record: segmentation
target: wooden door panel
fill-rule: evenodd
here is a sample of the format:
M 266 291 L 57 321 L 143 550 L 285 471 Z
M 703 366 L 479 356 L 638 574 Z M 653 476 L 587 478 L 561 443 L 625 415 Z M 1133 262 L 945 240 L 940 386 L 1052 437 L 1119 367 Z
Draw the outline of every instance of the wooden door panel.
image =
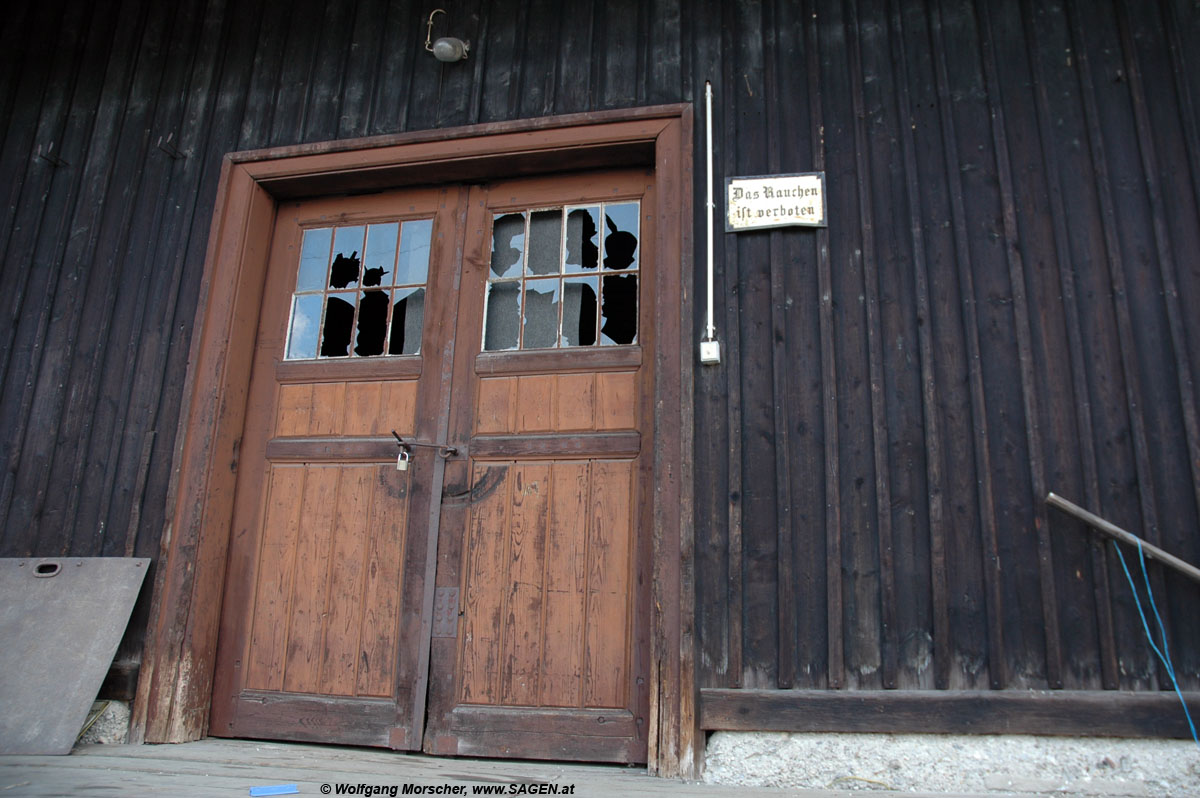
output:
M 415 429 L 418 382 L 412 379 L 368 382 L 305 383 L 284 384 L 280 386 L 277 402 L 278 408 L 274 434 L 278 437 L 301 436 L 361 436 L 365 435 L 388 436 L 393 429 L 402 435 L 411 436 Z
M 580 641 L 584 639 L 587 575 L 587 517 L 591 462 L 556 462 L 550 477 L 550 523 L 547 538 L 545 593 L 545 637 L 548 643 L 544 649 L 538 705 L 546 707 L 583 707 L 582 676 L 584 672 L 584 654 L 582 645 L 562 644 L 563 641 Z
M 457 699 L 463 704 L 521 707 L 619 708 L 628 705 L 630 634 L 629 612 L 633 539 L 632 508 L 633 461 L 586 460 L 549 463 L 512 461 L 475 464 L 473 488 L 486 485 L 487 495 L 472 504 L 468 525 L 467 556 Z
M 594 431 L 632 430 L 638 429 L 639 412 L 636 371 L 550 374 L 480 378 L 475 420 L 475 432 L 479 434 L 558 433 Z
M 432 563 L 427 556 L 436 531 L 438 474 L 444 462 L 427 449 L 415 451 L 410 471 L 397 471 L 392 430 L 410 440 L 430 441 L 438 434 L 452 346 L 447 346 L 458 269 L 455 243 L 461 232 L 457 187 L 285 204 L 278 211 L 254 356 L 238 483 L 210 731 L 218 734 L 411 748 L 420 744 L 424 707 L 427 635 L 421 627 Z M 340 335 L 364 331 L 362 312 L 378 294 L 399 297 L 422 272 L 412 267 L 427 251 L 428 277 L 421 300 L 424 323 L 419 352 L 412 329 L 404 328 L 409 353 L 382 357 L 354 348 L 355 355 L 317 357 L 316 336 L 296 360 L 284 356 L 290 330 L 324 336 L 326 317 L 320 316 L 321 292 L 360 304 L 352 319 L 340 318 Z M 304 275 L 311 241 L 324 235 L 333 245 L 318 252 L 323 265 L 315 283 Z M 340 250 L 337 236 L 357 228 L 358 243 Z M 405 250 L 410 223 L 421 232 Z M 356 276 L 347 274 L 346 262 L 360 263 Z M 369 267 L 368 258 L 393 258 Z M 310 310 L 298 316 L 302 297 Z M 391 256 L 372 243 L 383 240 Z
M 259 562 L 258 589 L 254 601 L 247 689 L 341 696 L 394 697 L 394 667 L 400 600 L 405 590 L 401 570 L 408 495 L 401 476 L 390 465 L 274 465 L 269 482 L 268 515 Z
M 284 664 L 286 657 L 288 619 L 291 613 L 291 600 L 294 590 L 294 569 L 290 566 L 285 569 L 275 567 L 258 570 L 245 679 L 245 686 L 250 689 L 281 690 L 283 686 Z M 259 562 L 294 563 L 304 496 L 305 471 L 303 467 L 272 468 L 268 489 Z
M 631 552 L 633 545 L 633 461 L 597 461 L 592 463 L 592 473 L 588 520 L 591 527 L 587 532 L 587 565 L 585 645 L 583 684 L 583 706 L 591 708 L 614 708 L 627 706 L 630 698 L 630 661 L 634 644 L 629 623 L 629 606 L 632 597 Z
M 473 463 L 472 498 L 464 543 L 466 572 L 458 655 L 456 703 L 445 724 L 456 739 L 454 754 L 545 756 L 549 750 L 570 758 L 636 759 L 641 746 L 638 721 L 630 707 L 634 645 L 631 612 L 636 593 L 630 586 L 633 580 L 635 460 L 586 459 L 552 461 L 477 461 Z
M 461 617 L 455 646 L 436 642 L 426 751 L 465 755 L 543 757 L 633 762 L 645 760 L 648 690 L 645 478 L 649 470 L 641 444 L 652 432 L 646 420 L 651 373 L 642 349 L 654 342 L 649 298 L 653 265 L 643 249 L 636 345 L 569 346 L 564 309 L 559 339 L 539 334 L 534 344 L 553 348 L 480 352 L 481 346 L 526 344 L 483 335 L 488 285 L 513 286 L 527 298 L 533 285 L 571 275 L 571 213 L 582 210 L 639 202 L 642 230 L 651 228 L 652 182 L 645 173 L 628 172 L 574 179 L 558 177 L 473 189 L 467 225 L 470 247 L 465 263 L 456 335 L 473 346 L 456 359 L 453 429 L 470 457 L 453 471 L 450 509 L 439 555 L 438 585 L 459 587 Z M 528 255 L 535 217 L 552 220 L 559 207 L 563 214 L 562 273 L 555 273 L 555 257 Z M 527 235 L 522 244 L 509 229 L 517 218 L 528 219 Z M 497 218 L 507 226 L 492 239 L 492 223 Z M 493 252 L 504 259 L 497 270 L 490 261 Z M 609 222 L 606 209 L 597 231 Z M 541 298 L 553 293 L 539 286 Z
M 300 523 L 297 532 L 296 548 L 291 562 L 274 560 L 265 556 L 260 559 L 260 575 L 266 571 L 292 571 L 292 594 L 289 598 L 290 612 L 284 620 L 288 644 L 284 661 L 282 689 L 287 692 L 306 693 L 323 692 L 319 672 L 324 621 L 329 603 L 328 595 L 330 567 L 329 554 L 337 509 L 340 468 L 335 465 L 305 466 Z

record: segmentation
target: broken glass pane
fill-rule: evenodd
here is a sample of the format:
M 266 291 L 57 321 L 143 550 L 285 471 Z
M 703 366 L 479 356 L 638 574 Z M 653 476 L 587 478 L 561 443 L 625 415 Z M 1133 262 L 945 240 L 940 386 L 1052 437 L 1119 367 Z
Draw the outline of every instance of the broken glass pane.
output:
M 521 272 L 521 265 L 525 236 L 525 220 L 524 213 L 496 214 L 493 230 L 493 243 L 491 257 L 491 271 L 494 276 L 499 278 L 520 276 Z
M 393 223 L 369 225 L 363 257 L 363 265 L 362 282 L 364 287 L 391 285 L 399 230 L 399 224 Z
M 356 345 L 354 351 L 357 356 L 370 356 L 382 354 L 387 331 L 388 291 L 375 289 L 362 292 L 360 299 L 358 312 Z
M 355 287 L 359 280 L 361 261 L 359 254 L 363 249 L 364 226 L 338 228 L 334 240 L 334 257 L 330 272 L 329 287 L 338 289 Z
M 566 249 L 564 260 L 564 272 L 575 273 L 598 268 L 598 243 L 597 238 L 599 214 L 599 207 L 569 209 L 567 216 Z
M 310 359 L 316 357 L 320 326 L 323 297 L 319 294 L 299 295 L 294 298 L 287 350 L 287 359 Z M 324 280 L 323 273 L 319 279 Z
M 549 348 L 557 345 L 559 319 L 558 315 L 559 279 L 528 280 L 525 285 L 525 307 L 523 349 Z
M 323 335 L 320 355 L 323 357 L 336 357 L 348 355 L 353 330 L 355 294 L 346 293 L 338 295 L 329 295 L 327 299 L 323 329 Z
M 605 269 L 618 270 L 637 267 L 638 225 L 639 204 L 635 203 L 605 205 L 605 223 L 607 230 L 604 243 L 605 250 L 604 265 Z
M 297 282 L 297 292 L 316 291 L 322 290 L 328 267 L 332 237 L 332 228 L 317 228 L 304 231 Z
M 430 255 L 431 234 L 433 222 L 429 219 L 403 222 L 399 253 L 396 269 L 395 285 L 407 285 L 422 284 L 426 282 Z
M 562 331 L 561 346 L 590 346 L 596 343 L 596 329 L 598 297 L 598 280 L 595 276 L 565 277 L 563 293 Z
M 531 213 L 529 250 L 527 274 L 534 275 L 547 275 L 559 273 L 559 268 L 562 227 L 562 211 L 557 209 L 550 211 L 538 211 Z
M 602 288 L 601 343 L 605 345 L 632 344 L 636 342 L 637 332 L 637 290 L 638 280 L 637 275 L 604 275 Z
M 484 351 L 492 351 L 514 349 L 518 347 L 521 306 L 520 281 L 516 282 L 496 283 L 489 284 L 485 316 Z
M 398 288 L 394 293 L 394 303 L 391 322 L 391 332 L 388 350 L 388 355 L 409 355 L 419 353 L 422 335 L 425 288 Z

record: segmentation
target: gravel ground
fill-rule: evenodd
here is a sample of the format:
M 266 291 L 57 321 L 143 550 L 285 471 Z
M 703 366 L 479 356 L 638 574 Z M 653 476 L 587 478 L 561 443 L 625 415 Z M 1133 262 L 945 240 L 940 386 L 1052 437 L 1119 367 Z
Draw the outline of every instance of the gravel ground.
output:
M 130 709 L 126 702 L 110 701 L 101 715 L 83 735 L 76 744 L 125 744 L 128 740 L 128 730 L 130 719 Z
M 1010 736 L 974 736 L 756 733 L 717 732 L 708 741 L 704 781 L 716 784 L 846 790 L 886 790 L 957 794 L 1005 794 L 1177 798 L 1200 796 L 1200 749 L 1192 741 Z

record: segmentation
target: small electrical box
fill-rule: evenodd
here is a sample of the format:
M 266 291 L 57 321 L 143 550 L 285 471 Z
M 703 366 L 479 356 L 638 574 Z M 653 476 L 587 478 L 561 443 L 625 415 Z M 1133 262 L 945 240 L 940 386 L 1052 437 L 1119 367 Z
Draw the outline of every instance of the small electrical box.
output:
M 716 364 L 720 362 L 720 357 L 719 342 L 715 340 L 703 341 L 700 344 L 700 362 L 706 364 Z

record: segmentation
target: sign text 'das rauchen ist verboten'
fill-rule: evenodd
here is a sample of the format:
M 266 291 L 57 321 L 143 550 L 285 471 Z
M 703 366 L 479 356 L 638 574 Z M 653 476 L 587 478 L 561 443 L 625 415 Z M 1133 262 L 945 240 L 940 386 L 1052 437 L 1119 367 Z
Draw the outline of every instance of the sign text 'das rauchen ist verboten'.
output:
M 783 175 L 733 177 L 726 179 L 726 233 L 787 226 L 826 227 L 824 172 L 813 172 Z

